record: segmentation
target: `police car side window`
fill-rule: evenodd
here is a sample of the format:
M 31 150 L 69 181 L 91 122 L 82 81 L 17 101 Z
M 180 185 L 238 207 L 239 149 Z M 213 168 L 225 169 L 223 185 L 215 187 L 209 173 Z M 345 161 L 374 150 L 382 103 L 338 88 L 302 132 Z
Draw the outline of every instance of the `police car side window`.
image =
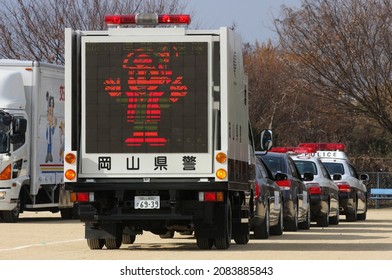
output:
M 359 179 L 359 177 L 353 166 L 352 167 L 349 163 L 348 165 L 350 174 L 354 177 L 358 179 Z
M 320 160 L 319 163 L 319 164 L 322 175 L 324 178 L 331 179 L 330 175 L 328 171 L 324 165 Z
M 293 161 L 290 157 L 288 160 L 288 165 L 292 175 L 294 176 L 292 177 L 295 177 L 299 179 L 301 179 L 301 178 Z

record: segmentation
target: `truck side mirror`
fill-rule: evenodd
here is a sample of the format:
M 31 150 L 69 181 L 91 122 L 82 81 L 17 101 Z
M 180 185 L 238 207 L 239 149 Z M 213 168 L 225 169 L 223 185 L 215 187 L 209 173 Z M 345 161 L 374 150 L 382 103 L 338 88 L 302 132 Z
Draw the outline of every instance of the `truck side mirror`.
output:
M 269 151 L 272 147 L 273 143 L 272 142 L 272 131 L 270 130 L 262 130 L 260 134 L 260 142 L 261 150 L 264 151 Z
M 24 134 L 26 133 L 27 125 L 27 120 L 23 118 L 16 117 L 15 119 L 14 117 L 13 129 L 13 133 L 16 134 Z

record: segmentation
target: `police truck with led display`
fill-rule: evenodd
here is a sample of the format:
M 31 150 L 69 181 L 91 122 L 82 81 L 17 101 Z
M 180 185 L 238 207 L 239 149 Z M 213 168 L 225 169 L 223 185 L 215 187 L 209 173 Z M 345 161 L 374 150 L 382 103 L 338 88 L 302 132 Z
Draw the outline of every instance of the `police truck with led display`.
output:
M 249 205 L 253 198 L 254 178 L 254 149 L 248 119 L 248 91 L 242 56 L 242 44 L 239 36 L 227 27 L 209 31 L 187 30 L 191 18 L 187 15 L 138 14 L 105 16 L 105 20 L 109 28 L 105 31 L 80 31 L 65 29 L 66 82 L 65 137 L 65 177 L 66 188 L 72 191 L 72 200 L 78 202 L 81 220 L 85 223 L 85 236 L 90 249 L 117 249 L 123 244 L 133 243 L 137 235 L 149 231 L 164 238 L 170 238 L 176 233 L 194 233 L 199 248 L 206 249 L 212 248 L 227 249 L 233 238 L 237 244 L 246 244 L 249 240 L 249 220 L 252 214 Z M 269 134 L 267 130 L 263 138 L 266 147 L 270 145 Z

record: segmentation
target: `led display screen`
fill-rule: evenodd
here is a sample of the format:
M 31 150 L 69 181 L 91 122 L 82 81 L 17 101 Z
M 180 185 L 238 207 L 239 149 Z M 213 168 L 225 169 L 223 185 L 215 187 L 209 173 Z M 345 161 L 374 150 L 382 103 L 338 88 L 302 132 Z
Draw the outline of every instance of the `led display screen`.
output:
M 86 43 L 85 50 L 85 97 L 86 153 L 208 153 L 208 44 L 203 42 L 156 43 L 147 42 L 145 43 Z

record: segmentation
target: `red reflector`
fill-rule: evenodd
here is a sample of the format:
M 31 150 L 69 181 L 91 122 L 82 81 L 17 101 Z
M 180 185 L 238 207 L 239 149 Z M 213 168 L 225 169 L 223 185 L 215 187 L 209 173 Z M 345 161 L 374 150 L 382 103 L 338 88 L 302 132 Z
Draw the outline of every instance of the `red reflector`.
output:
M 216 192 L 204 192 L 204 201 L 216 201 Z
M 291 182 L 288 178 L 288 180 L 282 180 L 276 181 L 277 185 L 280 187 L 291 187 Z
M 88 202 L 89 200 L 89 193 L 87 192 L 79 192 L 81 193 L 77 193 L 77 198 L 76 196 L 77 202 Z
M 347 193 L 351 191 L 350 185 L 346 183 L 338 183 L 339 192 L 345 192 Z

